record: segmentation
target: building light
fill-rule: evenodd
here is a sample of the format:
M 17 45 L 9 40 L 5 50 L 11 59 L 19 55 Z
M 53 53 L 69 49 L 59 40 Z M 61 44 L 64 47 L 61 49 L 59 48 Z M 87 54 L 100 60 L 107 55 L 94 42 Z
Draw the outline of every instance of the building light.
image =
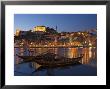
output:
M 92 46 L 91 42 L 90 44 L 89 42 L 89 46 Z
M 77 33 L 80 35 L 80 32 Z
M 35 27 L 34 28 L 34 32 L 40 32 L 38 31 L 42 32 L 46 32 L 46 27 L 44 26 L 37 26 Z
M 20 31 L 21 30 L 17 29 L 15 35 L 15 36 L 19 36 L 20 35 Z
M 32 41 L 31 44 L 33 44 Z
M 22 43 L 21 43 L 22 45 L 24 44 Z

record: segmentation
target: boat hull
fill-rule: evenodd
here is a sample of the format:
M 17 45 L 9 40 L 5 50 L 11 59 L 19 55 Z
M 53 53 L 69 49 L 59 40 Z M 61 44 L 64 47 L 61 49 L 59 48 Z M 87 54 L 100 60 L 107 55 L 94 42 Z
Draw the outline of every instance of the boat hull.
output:
M 60 61 L 50 61 L 52 62 L 48 61 L 40 60 L 36 60 L 35 62 L 44 67 L 52 67 L 61 66 L 65 66 L 79 63 L 82 59 L 82 57 L 77 57 L 79 58 L 73 58 L 69 60 L 68 58 L 68 60 Z
M 81 57 L 73 58 L 69 58 L 58 56 L 57 58 L 56 55 L 52 53 L 48 53 L 46 54 L 35 56 L 22 56 L 16 55 L 19 57 L 23 59 L 25 60 L 23 61 L 34 62 L 35 62 L 42 66 L 47 67 L 49 67 L 62 66 L 74 64 L 80 61 L 81 61 L 81 60 L 83 57 L 83 55 L 79 56 Z

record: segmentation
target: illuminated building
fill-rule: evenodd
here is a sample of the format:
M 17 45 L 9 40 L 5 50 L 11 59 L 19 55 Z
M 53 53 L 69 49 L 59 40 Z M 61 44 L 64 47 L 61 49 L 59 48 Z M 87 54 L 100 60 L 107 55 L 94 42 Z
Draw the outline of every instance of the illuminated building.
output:
M 34 27 L 34 32 L 46 32 L 46 27 L 44 26 L 38 26 Z
M 20 31 L 21 30 L 17 29 L 16 30 L 15 36 L 19 36 L 20 35 Z

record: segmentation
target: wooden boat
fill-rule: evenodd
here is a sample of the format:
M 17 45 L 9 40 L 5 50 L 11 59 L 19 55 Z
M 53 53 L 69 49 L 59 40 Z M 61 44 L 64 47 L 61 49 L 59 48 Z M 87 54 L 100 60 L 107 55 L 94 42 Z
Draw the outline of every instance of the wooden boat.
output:
M 42 54 L 41 54 L 37 56 L 22 56 L 16 55 L 19 57 L 27 61 L 30 61 L 38 63 L 40 65 L 44 66 L 45 67 L 49 67 L 62 66 L 74 64 L 78 62 L 82 59 L 83 55 L 82 55 L 79 57 L 73 58 L 69 58 L 63 57 L 53 53 L 48 53 L 50 52 Z
M 51 67 L 62 66 L 74 64 L 78 63 L 80 60 L 81 62 L 81 60 L 83 56 L 75 58 L 66 58 L 62 60 L 63 59 L 59 59 L 48 61 L 44 59 L 42 60 L 33 60 L 36 62 L 41 65 L 45 67 Z

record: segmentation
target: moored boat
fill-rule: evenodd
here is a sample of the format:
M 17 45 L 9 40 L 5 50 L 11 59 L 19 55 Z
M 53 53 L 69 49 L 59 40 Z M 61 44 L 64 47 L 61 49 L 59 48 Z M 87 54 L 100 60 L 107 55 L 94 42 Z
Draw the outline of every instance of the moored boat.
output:
M 62 66 L 74 64 L 78 63 L 80 60 L 81 62 L 81 60 L 83 56 L 75 58 L 66 58 L 62 60 L 63 59 L 58 59 L 50 61 L 44 60 L 46 59 L 40 60 L 34 60 L 34 61 L 43 66 L 48 67 Z
M 51 67 L 58 66 L 62 66 L 74 64 L 80 61 L 83 57 L 83 55 L 78 56 L 80 57 L 72 58 L 68 58 L 61 56 L 60 56 L 57 54 L 51 53 L 47 52 L 49 53 L 44 53 L 37 56 L 22 56 L 16 55 L 19 57 L 27 61 L 30 61 L 35 62 L 45 67 Z

